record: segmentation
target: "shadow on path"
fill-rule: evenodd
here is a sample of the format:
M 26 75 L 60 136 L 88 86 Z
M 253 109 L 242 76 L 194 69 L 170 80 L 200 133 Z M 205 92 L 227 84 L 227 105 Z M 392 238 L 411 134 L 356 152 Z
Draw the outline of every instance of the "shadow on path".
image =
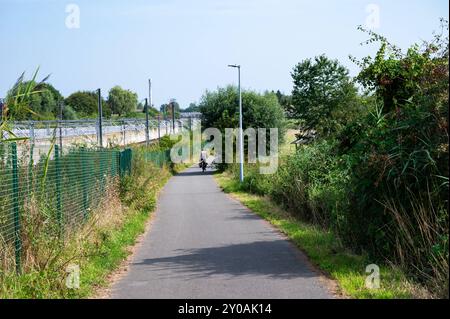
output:
M 186 177 L 195 176 L 203 176 L 214 175 L 216 172 L 216 170 L 212 170 L 208 169 L 204 172 L 201 171 L 201 169 L 194 170 L 190 169 L 183 172 L 181 172 L 175 175 L 176 176 Z
M 162 273 L 174 273 L 185 276 L 187 274 L 196 278 L 209 277 L 213 275 L 228 275 L 232 276 L 255 275 L 260 275 L 283 279 L 290 279 L 298 277 L 316 277 L 316 274 L 312 272 L 306 265 L 299 262 L 300 256 L 294 253 L 290 245 L 284 240 L 271 240 L 229 245 L 220 247 L 215 247 L 195 249 L 181 249 L 174 251 L 175 256 L 146 259 L 132 265 L 143 266 L 148 270 L 148 265 L 155 271 L 162 271 Z

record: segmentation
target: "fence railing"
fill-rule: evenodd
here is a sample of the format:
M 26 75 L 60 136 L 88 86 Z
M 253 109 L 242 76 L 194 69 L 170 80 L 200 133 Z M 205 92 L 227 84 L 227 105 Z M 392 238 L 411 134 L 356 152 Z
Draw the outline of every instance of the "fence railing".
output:
M 147 142 L 158 138 L 162 136 L 178 133 L 190 128 L 194 125 L 198 124 L 199 120 L 194 118 L 184 118 L 173 122 L 165 120 L 160 121 L 153 119 L 146 120 L 140 119 L 102 119 L 101 131 L 99 127 L 99 121 L 94 119 L 73 120 L 31 121 L 12 122 L 13 132 L 17 137 L 26 137 L 34 141 L 44 141 L 52 138 L 55 136 L 58 138 L 76 140 L 81 137 L 89 137 L 94 142 L 98 144 L 100 131 L 102 135 L 103 146 L 107 146 L 108 142 L 112 142 L 122 146 L 133 143 Z
M 195 118 L 189 118 L 176 121 L 175 125 L 168 121 L 161 120 L 158 127 L 158 120 L 149 119 L 149 124 L 147 128 L 147 121 L 140 119 L 126 119 L 114 120 L 108 119 L 103 121 L 102 130 L 99 130 L 98 121 L 94 119 L 67 121 L 33 121 L 11 122 L 12 131 L 17 138 L 26 138 L 26 143 L 19 143 L 18 148 L 18 154 L 28 151 L 28 147 L 32 149 L 32 158 L 36 163 L 42 156 L 46 156 L 53 144 L 57 144 L 64 155 L 68 149 L 81 146 L 92 147 L 99 146 L 100 132 L 102 136 L 101 140 L 104 147 L 114 148 L 115 147 L 125 147 L 135 144 L 150 144 L 162 137 L 173 134 L 177 134 L 187 130 L 191 130 L 200 126 L 200 120 Z M 4 138 L 10 137 L 7 132 L 2 132 Z

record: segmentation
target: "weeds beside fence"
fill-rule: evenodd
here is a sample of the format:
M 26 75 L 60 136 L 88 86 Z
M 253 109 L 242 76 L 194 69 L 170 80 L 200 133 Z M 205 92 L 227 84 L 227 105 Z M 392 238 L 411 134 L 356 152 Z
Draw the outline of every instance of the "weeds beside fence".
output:
M 65 150 L 64 155 L 56 144 L 46 156 L 35 163 L 33 159 L 32 148 L 22 148 L 19 155 L 18 145 L 14 142 L 0 144 L 0 270 L 4 272 L 15 269 L 20 273 L 22 260 L 27 257 L 22 249 L 24 240 L 34 240 L 28 236 L 24 236 L 24 227 L 33 228 L 32 233 L 45 232 L 51 237 L 64 241 L 66 235 L 80 227 L 89 217 L 91 212 L 95 210 L 101 202 L 108 185 L 124 175 L 131 174 L 133 151 L 129 149 L 122 150 L 114 149 L 75 147 Z M 169 161 L 169 152 L 146 151 L 145 159 L 160 167 Z M 38 217 L 39 223 L 34 220 Z

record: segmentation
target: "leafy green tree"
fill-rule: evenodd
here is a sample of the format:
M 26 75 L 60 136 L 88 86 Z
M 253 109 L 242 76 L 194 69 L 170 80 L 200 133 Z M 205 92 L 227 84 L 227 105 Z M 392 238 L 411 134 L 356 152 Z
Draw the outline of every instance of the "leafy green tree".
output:
M 67 105 L 64 105 L 63 108 L 63 120 L 75 120 L 79 119 L 79 117 L 77 113 L 73 110 L 73 108 Z
M 128 115 L 137 109 L 138 103 L 138 98 L 137 94 L 129 90 L 125 90 L 119 86 L 115 86 L 109 91 L 108 102 L 109 105 L 113 114 L 118 114 L 119 116 Z
M 202 97 L 199 104 L 199 109 L 202 114 L 202 123 L 203 129 L 210 128 L 216 128 L 221 131 L 223 140 L 225 140 L 225 129 L 230 128 L 239 128 L 239 100 L 238 91 L 235 86 L 228 86 L 224 88 L 219 88 L 215 91 L 206 91 Z M 262 94 L 252 91 L 242 91 L 242 98 L 243 120 L 243 129 L 252 128 L 254 129 L 263 128 L 269 129 L 274 128 L 278 128 L 278 134 L 279 142 L 283 141 L 285 130 L 285 118 L 283 110 L 279 103 L 275 93 L 266 92 Z M 244 138 L 244 151 L 247 155 L 248 144 L 248 140 Z M 267 130 L 266 142 L 268 148 L 270 141 L 269 130 Z M 223 168 L 227 165 L 222 163 L 221 167 Z M 225 155 L 223 151 L 222 156 L 223 161 Z
M 285 130 L 285 118 L 283 110 L 279 104 L 275 93 L 266 92 L 262 94 L 252 91 L 242 91 L 243 115 L 243 129 L 252 128 L 256 129 L 261 128 L 278 128 L 280 141 L 283 139 Z M 233 86 L 228 86 L 224 88 L 218 88 L 217 91 L 206 91 L 199 104 L 199 109 L 202 114 L 202 127 L 207 128 L 213 127 L 217 128 L 223 133 L 226 128 L 237 128 L 239 124 L 238 89 Z
M 60 103 L 63 103 L 64 98 L 51 84 L 42 82 L 40 83 L 26 81 L 22 84 L 25 86 L 32 85 L 35 89 L 35 94 L 30 95 L 28 103 L 28 107 L 30 111 L 20 112 L 20 110 L 16 110 L 12 116 L 17 120 L 24 120 L 28 119 L 41 120 L 49 120 L 57 118 L 59 114 L 59 107 Z M 14 96 L 18 94 L 16 87 L 8 92 L 8 96 Z
M 199 112 L 200 109 L 199 106 L 198 106 L 194 103 L 190 103 L 188 108 L 187 108 L 184 110 L 182 111 L 187 112 Z
M 80 91 L 73 93 L 65 99 L 65 105 L 64 109 L 67 109 L 67 114 L 75 112 L 77 118 L 92 118 L 98 116 L 98 96 L 97 92 L 93 91 Z M 109 104 L 103 97 L 101 98 L 103 115 L 105 117 L 111 117 L 111 110 Z
M 291 111 L 293 107 L 292 106 L 293 102 L 292 101 L 292 96 L 283 94 L 281 91 L 277 90 L 276 94 L 279 104 L 281 105 L 285 112 L 287 117 L 289 118 L 293 118 L 292 114 L 290 114 Z
M 292 117 L 296 118 L 300 120 L 305 129 L 315 129 L 320 133 L 327 135 L 336 131 L 342 126 L 342 122 L 346 122 L 347 118 L 358 107 L 356 103 L 357 91 L 348 74 L 348 70 L 344 67 L 336 60 L 331 60 L 324 55 L 311 59 L 307 59 L 296 65 L 291 73 L 294 83 L 294 88 L 292 94 L 292 107 L 288 107 L 288 114 Z
M 158 110 L 153 107 L 149 106 L 148 105 L 148 109 L 149 117 L 154 118 L 158 116 L 159 112 Z M 141 112 L 145 114 L 146 113 L 146 109 L 144 105 L 142 105 L 142 109 Z M 139 106 L 138 109 L 139 111 Z
M 18 137 L 13 132 L 11 121 L 18 120 L 17 115 L 23 116 L 27 119 L 27 113 L 31 113 L 29 106 L 31 97 L 35 94 L 39 94 L 41 92 L 35 88 L 49 79 L 49 75 L 39 82 L 36 82 L 37 75 L 39 71 L 39 67 L 33 74 L 31 81 L 24 81 L 25 72 L 19 77 L 13 87 L 8 93 L 6 98 L 0 102 L 0 142 L 9 142 Z M 4 132 L 10 133 L 10 137 L 4 139 Z
M 176 100 L 174 99 L 172 99 L 169 103 L 161 105 L 160 110 L 160 111 L 163 115 L 164 118 L 168 120 L 172 119 L 172 107 L 174 108 L 175 114 L 175 118 L 179 118 L 180 116 L 180 106 Z
M 225 88 L 218 88 L 215 92 L 207 91 L 202 97 L 199 105 L 199 109 L 203 116 L 202 122 L 205 127 L 215 127 L 221 129 L 237 127 L 239 119 L 238 96 L 237 88 L 233 86 L 228 86 Z M 259 128 L 283 128 L 285 119 L 282 109 L 275 94 L 267 92 L 262 94 L 252 91 L 242 91 L 243 115 L 243 125 L 244 129 L 248 127 Z
M 98 111 L 98 100 L 96 92 L 86 91 L 80 91 L 73 93 L 65 99 L 65 104 L 70 107 L 82 117 L 86 117 L 95 115 Z

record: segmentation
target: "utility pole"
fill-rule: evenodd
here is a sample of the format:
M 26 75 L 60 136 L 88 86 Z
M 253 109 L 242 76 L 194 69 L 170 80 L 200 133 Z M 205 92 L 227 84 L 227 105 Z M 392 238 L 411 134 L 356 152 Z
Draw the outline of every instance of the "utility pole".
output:
M 97 89 L 98 99 L 98 138 L 99 144 L 101 148 L 103 147 L 102 132 L 102 109 L 101 92 L 101 88 Z
M 148 107 L 149 109 L 148 100 L 146 97 L 145 102 L 145 106 L 146 124 L 146 145 L 148 148 L 149 144 L 149 112 Z

